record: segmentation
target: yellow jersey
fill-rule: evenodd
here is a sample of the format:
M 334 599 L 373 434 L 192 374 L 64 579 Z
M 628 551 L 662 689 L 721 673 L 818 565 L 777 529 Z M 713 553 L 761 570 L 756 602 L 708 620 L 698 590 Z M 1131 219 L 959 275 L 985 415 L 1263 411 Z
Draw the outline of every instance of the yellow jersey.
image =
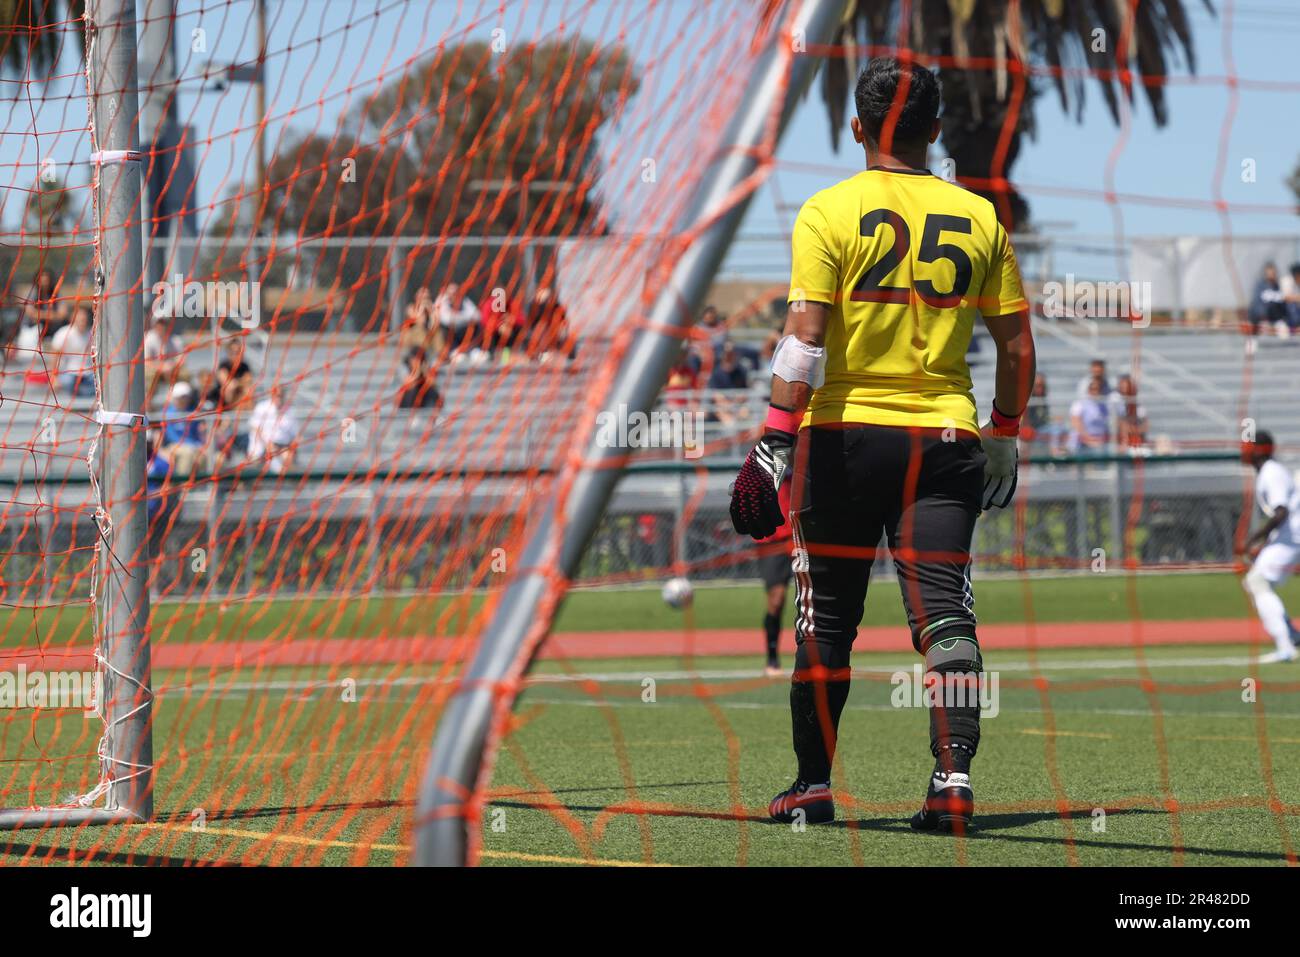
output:
M 1027 307 L 1014 251 L 990 201 L 925 172 L 871 168 L 815 194 L 803 205 L 793 229 L 790 300 L 828 303 L 825 383 L 813 393 L 803 426 L 845 422 L 958 429 L 978 434 L 977 414 L 966 356 L 977 314 L 991 316 L 1015 313 Z

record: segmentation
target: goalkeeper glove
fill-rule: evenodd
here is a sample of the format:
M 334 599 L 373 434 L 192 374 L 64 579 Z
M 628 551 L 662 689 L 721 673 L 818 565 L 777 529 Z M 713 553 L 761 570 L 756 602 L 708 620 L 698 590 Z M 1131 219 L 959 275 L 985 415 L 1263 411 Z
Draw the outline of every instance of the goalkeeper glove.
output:
M 799 417 L 793 410 L 770 406 L 766 432 L 746 458 L 732 486 L 730 512 L 733 526 L 738 533 L 751 535 L 756 540 L 771 536 L 785 521 L 779 501 L 779 489 L 790 473 L 792 452 L 797 433 Z
M 1019 431 L 1019 416 L 1010 417 L 1003 414 L 993 405 L 990 417 L 981 427 L 981 443 L 986 455 L 983 509 L 1004 508 L 1011 503 L 1017 485 L 1018 459 L 1017 438 Z

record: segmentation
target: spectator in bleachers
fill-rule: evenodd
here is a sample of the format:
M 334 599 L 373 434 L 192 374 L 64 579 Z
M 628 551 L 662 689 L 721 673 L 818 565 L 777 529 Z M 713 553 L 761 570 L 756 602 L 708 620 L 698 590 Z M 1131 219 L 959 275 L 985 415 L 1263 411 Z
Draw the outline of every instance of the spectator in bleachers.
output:
M 1080 455 L 1099 455 L 1107 453 L 1110 437 L 1110 410 L 1102 390 L 1101 379 L 1093 378 L 1087 385 L 1087 394 L 1073 402 L 1070 409 L 1071 432 L 1069 441 L 1070 451 Z
M 1050 412 L 1047 381 L 1045 375 L 1038 373 L 1035 378 L 1021 427 L 1021 441 L 1030 445 L 1045 446 L 1048 454 L 1055 455 L 1063 452 L 1068 430 L 1053 423 Z
M 505 312 L 496 328 L 489 346 L 489 353 L 505 363 L 527 359 L 527 324 L 521 308 Z
M 224 412 L 232 403 L 228 400 L 232 390 L 232 376 L 233 366 L 229 359 L 222 359 L 218 365 L 208 390 L 204 395 L 204 402 L 207 407 L 216 412 Z
M 17 321 L 8 333 L 5 352 L 6 365 L 12 362 L 30 366 L 38 357 L 40 346 L 40 325 L 38 321 L 29 317 L 25 309 L 21 310 Z
M 1021 436 L 1030 441 L 1037 441 L 1039 436 L 1051 426 L 1050 410 L 1046 377 L 1042 372 L 1036 374 L 1021 426 Z
M 714 305 L 709 304 L 704 307 L 699 316 L 697 324 L 705 336 L 712 350 L 714 365 L 720 360 L 724 346 L 728 339 L 726 326 L 724 318 Z
M 452 350 L 458 352 L 469 349 L 474 340 L 479 313 L 477 306 L 464 292 L 460 284 L 452 282 L 446 285 L 434 303 L 434 310 L 437 322 Z
M 248 459 L 255 463 L 264 463 L 272 474 L 281 474 L 293 461 L 295 444 L 299 430 L 298 422 L 287 402 L 284 387 L 274 384 L 266 397 L 255 406 L 249 420 L 248 445 Z
M 74 311 L 71 323 L 58 329 L 51 340 L 52 367 L 61 388 L 73 397 L 91 397 L 95 396 L 94 359 L 92 352 L 92 316 L 89 306 L 79 305 Z
M 527 352 L 530 358 L 540 358 L 555 354 L 572 359 L 574 352 L 574 346 L 570 339 L 566 310 L 549 285 L 542 285 L 536 292 L 528 315 L 525 333 L 527 345 Z
M 171 387 L 169 400 L 162 413 L 161 420 L 163 424 L 162 451 L 168 458 L 177 476 L 183 478 L 190 476 L 201 457 L 205 443 L 205 433 L 203 421 L 197 413 L 198 397 L 193 388 L 185 381 L 178 381 Z
M 435 355 L 441 354 L 443 343 L 443 331 L 439 324 L 434 307 L 434 301 L 427 287 L 421 286 L 417 288 L 413 301 L 407 305 L 403 324 L 399 339 L 399 345 L 404 348 L 419 347 Z
M 154 317 L 145 335 L 143 344 L 146 380 L 146 406 L 150 404 L 160 385 L 170 386 L 180 375 L 184 362 L 184 348 L 179 336 L 175 335 L 171 318 L 165 317 Z
M 216 405 L 212 397 L 219 392 L 215 372 L 204 372 L 199 376 L 196 391 L 198 408 L 205 412 L 216 411 Z
M 253 370 L 245 360 L 242 342 L 236 339 L 226 343 L 225 356 L 218 365 L 215 375 L 216 380 L 204 398 L 211 409 L 220 412 L 239 408 L 247 404 L 251 397 L 253 389 Z
M 242 341 L 235 339 L 226 344 L 225 355 L 211 377 L 205 377 L 206 391 L 202 393 L 204 410 L 216 413 L 212 424 L 213 468 L 219 468 L 230 456 L 241 457 L 247 453 L 249 441 L 246 419 L 247 409 L 251 402 L 254 386 L 253 370 L 245 360 Z
M 709 418 L 726 426 L 735 425 L 748 418 L 748 394 L 749 376 L 733 343 L 729 342 L 724 344 L 720 359 L 708 379 L 708 387 L 711 392 L 712 409 Z
M 493 289 L 483 301 L 479 322 L 481 347 L 490 355 L 508 361 L 520 351 L 524 334 L 524 319 L 519 301 L 503 289 Z
M 1291 265 L 1287 274 L 1280 279 L 1279 290 L 1283 298 L 1283 304 L 1285 311 L 1285 321 L 1279 326 L 1274 326 L 1284 339 L 1295 333 L 1300 326 L 1300 261 Z
M 169 479 L 172 471 L 171 464 L 162 450 L 159 431 L 151 427 L 146 438 L 146 503 L 148 555 L 152 565 L 148 573 L 151 596 L 157 597 L 156 584 L 163 559 L 163 551 L 168 530 L 172 523 L 171 516 L 180 501 L 177 495 L 168 493 Z
M 712 348 L 710 344 L 697 338 L 693 338 L 684 342 L 685 361 L 689 364 L 699 383 L 703 385 L 707 380 L 715 364 L 712 354 Z
M 406 375 L 399 389 L 397 399 L 397 407 L 409 409 L 440 408 L 442 404 L 442 397 L 436 385 L 435 373 L 428 367 L 425 351 L 415 346 L 404 355 Z
M 163 508 L 164 500 L 162 493 L 163 487 L 171 472 L 171 466 L 165 454 L 160 448 L 159 440 L 155 431 L 151 429 L 147 435 L 146 440 L 147 465 L 146 470 L 146 510 L 151 532 L 155 521 Z
M 1258 335 L 1261 325 L 1270 326 L 1281 335 L 1283 329 L 1289 334 L 1289 329 L 1286 325 L 1286 302 L 1280 287 L 1277 267 L 1273 262 L 1269 262 L 1264 265 L 1261 275 L 1254 288 L 1247 313 L 1252 335 Z
M 698 364 L 692 361 L 694 353 L 688 342 L 683 342 L 677 361 L 669 372 L 664 392 L 668 408 L 682 410 L 694 404 L 684 395 L 697 391 L 699 387 Z
M 40 340 L 50 339 L 59 329 L 67 325 L 70 320 L 68 304 L 58 296 L 58 284 L 52 271 L 48 269 L 41 269 L 34 278 L 24 310 L 24 318 L 37 328 Z
M 1117 380 L 1116 394 L 1119 398 L 1116 416 L 1116 429 L 1118 445 L 1122 449 L 1140 448 L 1146 445 L 1148 427 L 1146 409 L 1138 403 L 1136 383 L 1132 376 L 1124 375 Z
M 1104 359 L 1097 358 L 1091 361 L 1088 374 L 1079 381 L 1076 390 L 1076 398 L 1083 398 L 1090 394 L 1091 386 L 1095 383 L 1099 388 L 1099 395 L 1104 399 L 1108 398 L 1113 390 L 1107 375 L 1107 366 Z
M 719 362 L 710 375 L 708 387 L 712 389 L 727 390 L 747 390 L 749 382 L 748 373 L 733 342 L 728 341 L 724 344 Z

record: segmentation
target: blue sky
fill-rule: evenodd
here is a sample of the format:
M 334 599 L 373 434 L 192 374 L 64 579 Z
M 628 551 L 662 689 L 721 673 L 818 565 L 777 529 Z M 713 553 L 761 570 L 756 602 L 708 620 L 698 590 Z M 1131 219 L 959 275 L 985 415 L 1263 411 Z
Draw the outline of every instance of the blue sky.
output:
M 1198 82 L 1184 82 L 1185 68 L 1168 91 L 1170 123 L 1157 131 L 1144 100 L 1136 101 L 1124 129 L 1112 122 L 1094 84 L 1088 87 L 1084 122 L 1078 125 L 1062 113 L 1052 91 L 1040 99 L 1038 138 L 1025 146 L 1013 173 L 1032 205 L 1034 220 L 1055 234 L 1070 237 L 1170 234 L 1294 235 L 1300 222 L 1288 207 L 1296 201 L 1283 182 L 1300 158 L 1299 92 L 1291 88 L 1267 89 L 1256 85 L 1300 83 L 1300 5 L 1288 0 L 1217 0 L 1217 18 L 1193 7 Z M 404 62 L 428 53 L 437 38 L 486 37 L 494 26 L 526 38 L 563 28 L 610 36 L 608 24 L 626 16 L 623 3 L 588 2 L 512 3 L 503 19 L 497 3 L 388 0 L 268 0 L 271 60 L 269 72 L 272 141 L 286 130 L 332 129 L 341 111 L 363 99 L 376 75 L 399 75 Z M 862 158 L 846 135 L 837 154 L 832 152 L 824 109 L 815 90 L 798 112 L 780 148 L 774 179 L 756 195 L 743 232 L 779 236 L 787 231 L 796 206 L 810 193 L 861 168 Z M 197 80 L 183 82 L 180 103 L 183 119 L 214 142 L 200 153 L 200 200 L 219 198 L 231 183 L 251 176 L 252 87 L 236 85 L 224 93 L 200 92 Z M 206 62 L 244 60 L 255 54 L 251 0 L 178 0 L 178 36 L 181 76 L 196 77 Z M 57 98 L 74 83 L 52 84 L 36 107 L 41 153 L 68 158 L 85 153 L 81 107 L 73 96 Z M 634 30 L 691 31 L 697 13 L 690 0 L 668 0 L 633 22 Z M 6 178 L 19 185 L 37 160 L 33 138 L 4 137 L 0 144 L 0 162 L 25 166 Z M 1253 204 L 1259 211 L 1221 212 L 1161 205 L 1158 201 L 1211 201 L 1220 197 L 1229 203 Z M 1151 198 L 1107 204 L 1100 195 L 1110 186 L 1126 196 Z M 190 30 L 204 29 L 207 52 L 189 51 Z M 25 121 L 20 102 L 3 122 L 12 131 Z M 1256 181 L 1242 182 L 1241 161 L 1254 161 Z M 1235 94 L 1221 79 L 1231 72 L 1243 80 Z M 689 70 L 689 62 L 667 63 L 666 74 Z M 1106 181 L 1112 152 L 1115 158 L 1112 185 Z M 728 270 L 746 271 L 734 254 Z M 12 225 L 14 208 L 0 213 Z
M 1253 0 L 1234 4 L 1235 16 L 1226 20 L 1223 0 L 1217 0 L 1218 17 L 1208 16 L 1198 4 L 1192 11 L 1199 83 L 1185 82 L 1186 68 L 1175 73 L 1181 81 L 1168 87 L 1169 124 L 1158 130 L 1142 95 L 1133 104 L 1126 132 L 1113 122 L 1095 84 L 1087 86 L 1084 120 L 1079 125 L 1061 111 L 1054 90 L 1039 99 L 1037 139 L 1026 143 L 1012 173 L 1031 204 L 1033 220 L 1060 237 L 1116 237 L 1118 227 L 1126 235 L 1245 235 L 1294 235 L 1300 221 L 1290 209 L 1297 201 L 1284 182 L 1300 159 L 1300 87 L 1279 92 L 1251 87 L 1237 89 L 1235 107 L 1227 84 L 1215 81 L 1233 72 L 1244 81 L 1300 84 L 1300 4 L 1285 0 Z M 831 165 L 847 175 L 863 166 L 861 156 L 842 145 L 838 155 L 831 152 L 821 102 L 811 99 L 795 118 L 779 154 L 783 162 Z M 775 184 L 786 203 L 794 203 L 837 177 L 836 173 L 781 171 Z M 788 228 L 791 212 L 758 196 L 746 227 L 755 233 Z M 1224 216 L 1214 209 L 1185 209 L 1139 201 L 1135 198 L 1211 202 L 1216 199 L 1259 207 L 1287 207 L 1276 212 L 1232 212 Z M 1118 148 L 1110 188 L 1131 198 L 1113 205 L 1104 201 L 1110 156 Z M 1241 163 L 1253 158 L 1256 182 L 1242 183 Z M 1061 195 L 1052 190 L 1081 190 L 1084 196 Z M 1223 151 L 1223 175 L 1215 173 Z

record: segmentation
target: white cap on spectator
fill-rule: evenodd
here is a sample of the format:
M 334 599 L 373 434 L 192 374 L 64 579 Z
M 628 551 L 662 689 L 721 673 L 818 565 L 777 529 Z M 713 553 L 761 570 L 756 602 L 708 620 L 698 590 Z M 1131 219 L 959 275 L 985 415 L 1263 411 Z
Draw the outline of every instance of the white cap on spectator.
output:
M 187 383 L 182 381 L 174 384 L 170 392 L 172 402 L 177 402 L 193 395 L 193 388 Z

